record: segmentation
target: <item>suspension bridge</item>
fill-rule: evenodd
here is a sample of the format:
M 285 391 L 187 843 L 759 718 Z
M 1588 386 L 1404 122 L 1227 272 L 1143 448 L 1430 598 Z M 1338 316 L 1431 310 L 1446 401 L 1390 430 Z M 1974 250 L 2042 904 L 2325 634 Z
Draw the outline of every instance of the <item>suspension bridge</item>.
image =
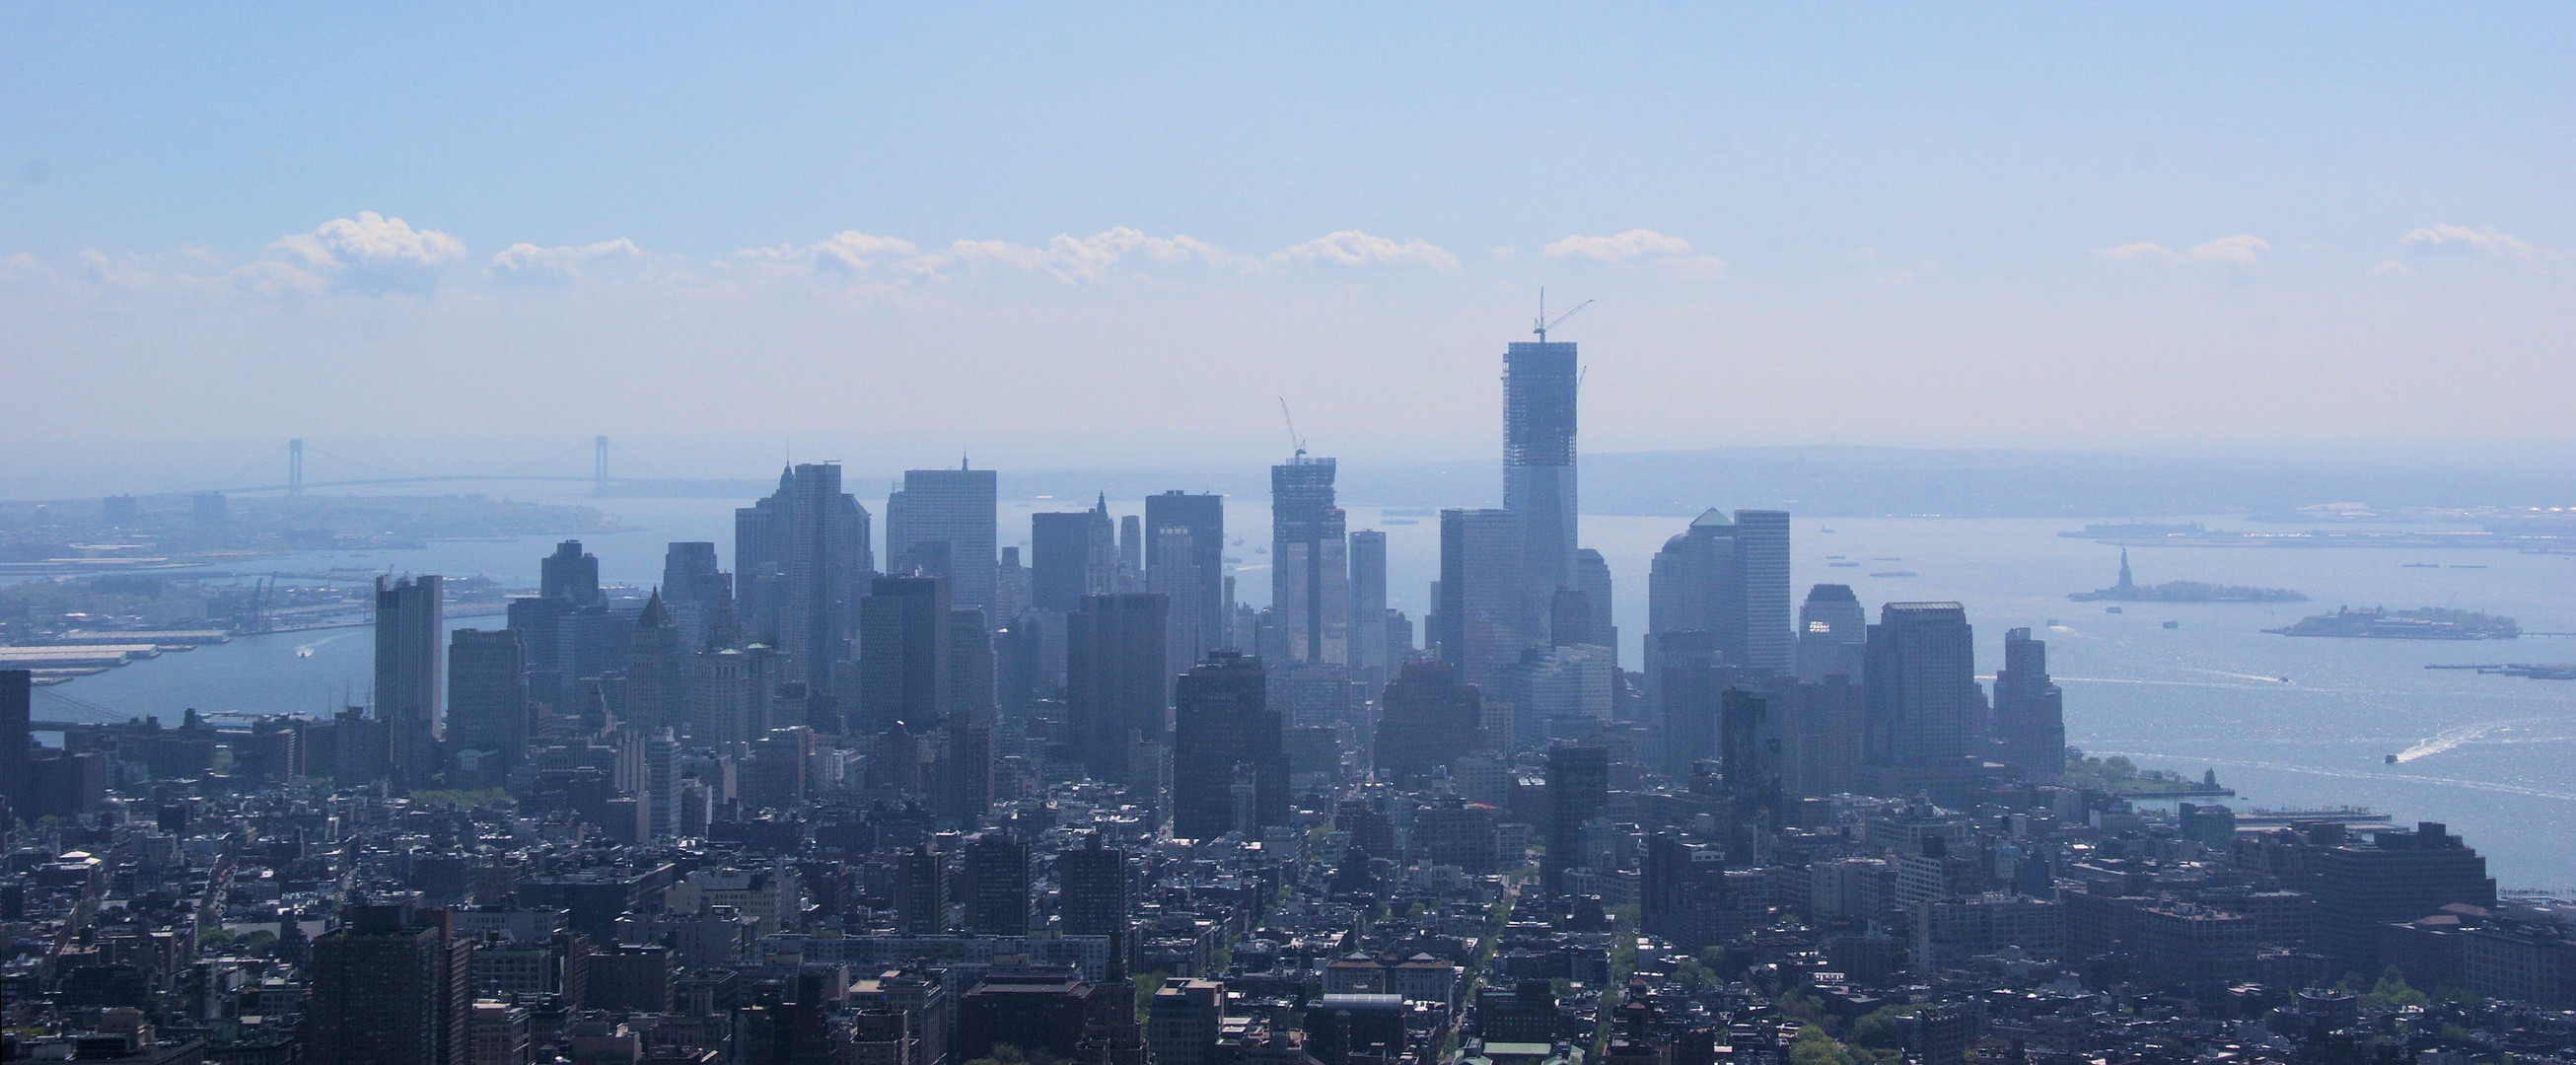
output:
M 601 435 L 586 443 L 515 466 L 466 473 L 435 473 L 400 469 L 327 451 L 296 438 L 218 480 L 225 485 L 197 491 L 224 495 L 276 493 L 299 497 L 309 490 L 451 483 L 536 482 L 590 485 L 593 495 L 676 495 L 699 491 L 728 496 L 741 494 L 750 483 L 736 480 L 694 480 L 675 477 Z M 618 459 L 621 471 L 627 465 L 639 466 L 651 477 L 612 474 L 612 456 Z M 586 450 L 591 455 L 588 473 L 571 472 L 568 464 Z M 242 484 L 265 472 L 282 469 L 283 480 Z M 307 476 L 308 457 L 322 461 L 323 477 Z

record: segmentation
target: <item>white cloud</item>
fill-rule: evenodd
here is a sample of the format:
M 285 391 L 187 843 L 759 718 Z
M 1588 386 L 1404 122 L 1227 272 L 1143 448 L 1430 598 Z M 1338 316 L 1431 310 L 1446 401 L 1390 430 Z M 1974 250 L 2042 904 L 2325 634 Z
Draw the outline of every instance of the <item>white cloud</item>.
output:
M 2401 246 L 2412 253 L 2423 254 L 2450 252 L 2474 252 L 2505 255 L 2528 255 L 2532 250 L 2530 245 L 2513 236 L 2499 232 L 2492 225 L 2477 229 L 2446 223 L 2414 229 L 2401 237 Z
M 333 219 L 306 233 L 283 237 L 269 245 L 270 258 L 312 278 L 371 292 L 424 291 L 434 287 L 440 269 L 466 255 L 464 243 L 449 234 L 429 229 L 415 229 L 399 218 L 389 218 L 364 210 L 354 218 Z
M 582 280 L 579 263 L 589 260 L 639 257 L 642 253 L 629 239 L 621 239 L 578 245 L 542 247 L 523 242 L 512 245 L 492 259 L 488 271 L 495 283 L 508 285 L 559 286 Z
M 1652 230 L 1639 228 L 1608 236 L 1571 235 L 1545 246 L 1543 252 L 1550 258 L 1582 258 L 1602 262 L 1621 262 L 1644 258 L 1656 258 L 1691 255 L 1693 247 L 1686 239 L 1661 234 Z
M 918 246 L 900 238 L 870 234 L 852 230 L 839 233 L 821 241 L 808 244 L 746 249 L 736 253 L 737 257 L 759 264 L 805 267 L 817 273 L 854 277 L 870 274 L 878 264 L 896 264 L 919 257 Z
M 49 280 L 57 275 L 51 267 L 32 255 L 21 252 L 0 259 L 0 282 L 11 282 Z
M 1716 277 L 1726 272 L 1727 264 L 1717 257 L 1696 254 L 1688 240 L 1647 229 L 1639 228 L 1607 236 L 1570 235 L 1543 247 L 1542 253 L 1549 258 L 1586 260 L 1604 263 L 1648 262 L 1659 268 L 1687 276 Z
M 2191 250 L 2191 256 L 2194 260 L 2231 263 L 2247 266 L 2257 265 L 2261 255 L 2270 254 L 2271 244 L 2250 234 L 2239 234 L 2220 238 L 2196 245 Z
M 1342 230 L 1313 240 L 1295 244 L 1271 257 L 1279 262 L 1322 263 L 1344 266 L 1362 266 L 1378 264 L 1412 264 L 1455 269 L 1459 260 L 1450 252 L 1420 240 L 1401 242 L 1355 230 Z
M 1006 265 L 1024 270 L 1043 271 L 1067 283 L 1098 282 L 1131 259 L 1155 263 L 1230 266 L 1247 264 L 1248 260 L 1186 235 L 1155 237 L 1129 227 L 1119 227 L 1083 238 L 1059 234 L 1043 249 L 996 241 L 956 241 L 946 252 L 922 258 L 924 272 L 934 272 L 953 263 Z
M 2178 261 L 2179 256 L 2171 250 L 2153 243 L 2143 242 L 2134 242 L 2107 248 L 2097 249 L 2094 254 L 2096 258 L 2119 261 L 2150 259 L 2165 261 Z
M 2271 244 L 2247 233 L 2214 239 L 2192 246 L 2186 254 L 2149 242 L 2134 242 L 2095 250 L 2093 254 L 2098 259 L 2117 261 L 2148 261 L 2175 262 L 2190 261 L 2231 263 L 2246 266 L 2257 265 L 2261 256 L 2271 253 Z
M 847 231 L 819 243 L 744 250 L 738 256 L 757 263 L 805 265 L 817 272 L 855 278 L 883 274 L 897 280 L 948 275 L 965 268 L 994 267 L 1046 273 L 1070 284 L 1103 281 L 1121 265 L 1131 261 L 1224 266 L 1246 264 L 1249 260 L 1188 236 L 1156 237 L 1128 227 L 1119 227 L 1087 237 L 1058 235 L 1041 248 L 995 239 L 954 241 L 944 249 L 926 252 L 913 243 L 897 238 Z
M 2405 276 L 2412 275 L 2413 271 L 2397 261 L 2392 259 L 2382 262 L 2368 271 L 2369 276 L 2377 277 L 2386 276 Z

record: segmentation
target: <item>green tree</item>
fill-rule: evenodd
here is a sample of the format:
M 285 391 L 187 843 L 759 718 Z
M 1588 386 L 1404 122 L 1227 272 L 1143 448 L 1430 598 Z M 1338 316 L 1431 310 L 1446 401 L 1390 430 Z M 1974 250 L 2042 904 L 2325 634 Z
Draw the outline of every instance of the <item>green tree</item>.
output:
M 1854 1021 L 1846 1038 L 1852 1045 L 1873 1049 L 1894 1049 L 1902 1046 L 1902 1030 L 1897 1022 L 1900 1015 L 1894 1007 L 1882 1007 Z
M 1135 992 L 1135 1014 L 1139 1023 L 1146 1022 L 1151 1000 L 1154 993 L 1162 987 L 1169 976 L 1168 972 L 1161 970 L 1153 970 L 1136 977 L 1134 982 Z
M 2428 1006 L 2431 1000 L 2425 993 L 2411 987 L 2397 968 L 2391 965 L 2385 970 L 2371 991 L 2361 997 L 2364 1004 L 2374 1008 L 2384 1009 Z
M 1788 1059 L 1791 1065 L 1855 1065 L 1853 1057 L 1821 1028 L 1812 1023 L 1801 1028 L 1790 1044 Z

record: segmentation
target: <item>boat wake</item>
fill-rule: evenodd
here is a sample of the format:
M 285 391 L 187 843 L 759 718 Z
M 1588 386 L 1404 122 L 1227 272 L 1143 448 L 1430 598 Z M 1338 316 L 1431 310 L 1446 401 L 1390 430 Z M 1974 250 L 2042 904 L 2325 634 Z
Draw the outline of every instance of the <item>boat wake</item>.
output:
M 2394 761 L 2400 764 L 2450 751 L 2464 744 L 2478 740 L 2514 722 L 2493 722 L 2450 729 L 2421 741 L 2396 755 Z

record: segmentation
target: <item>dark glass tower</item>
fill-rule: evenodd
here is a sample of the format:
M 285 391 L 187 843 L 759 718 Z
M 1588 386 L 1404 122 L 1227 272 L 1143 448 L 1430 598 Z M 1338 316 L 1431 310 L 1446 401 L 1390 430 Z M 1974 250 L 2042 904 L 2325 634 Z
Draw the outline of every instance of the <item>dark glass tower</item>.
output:
M 2064 769 L 2065 743 L 2062 690 L 2047 675 L 2045 641 L 2033 639 L 2028 628 L 2015 628 L 2006 633 L 2004 666 L 1996 673 L 1993 686 L 1994 719 L 2002 760 L 2025 778 L 2044 782 L 2056 779 Z
M 1985 753 L 1985 702 L 1974 675 L 1973 632 L 1957 602 L 1897 602 L 1884 605 L 1880 623 L 1870 627 L 1865 652 L 1869 761 L 1883 765 L 1923 763 Z
M 1545 602 L 1557 587 L 1572 586 L 1577 538 L 1577 397 L 1580 375 L 1574 342 L 1510 343 L 1504 359 L 1504 508 L 1520 517 L 1524 530 L 1525 575 L 1534 602 Z
M 1251 830 L 1289 823 L 1288 769 L 1281 715 L 1266 705 L 1265 676 L 1261 661 L 1230 651 L 1218 651 L 1178 681 L 1174 722 L 1173 832 L 1180 837 L 1208 839 L 1239 829 Z

